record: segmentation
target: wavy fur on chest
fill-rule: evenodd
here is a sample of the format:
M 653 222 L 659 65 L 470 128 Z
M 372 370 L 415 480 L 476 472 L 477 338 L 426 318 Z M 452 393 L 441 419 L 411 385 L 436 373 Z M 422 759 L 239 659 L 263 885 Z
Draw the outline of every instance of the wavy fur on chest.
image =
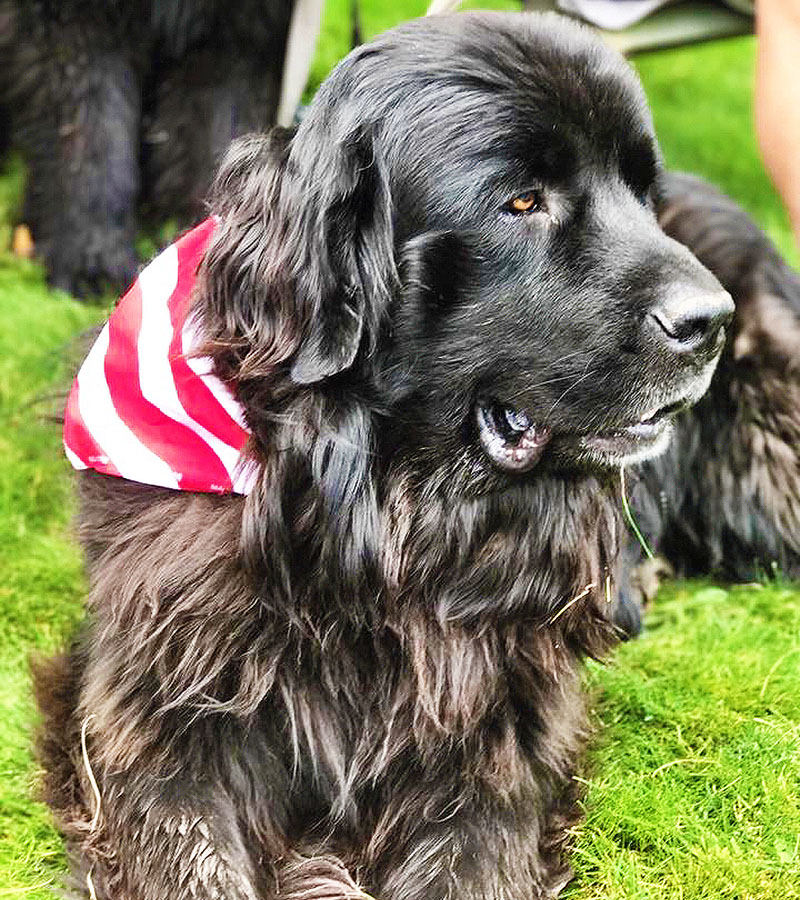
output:
M 442 489 L 423 497 L 402 476 L 391 482 L 377 519 L 379 555 L 343 572 L 324 557 L 344 549 L 327 547 L 315 490 L 297 491 L 297 471 L 291 471 L 292 501 L 258 546 L 250 546 L 241 521 L 271 518 L 261 492 L 244 499 L 180 494 L 90 475 L 82 479 L 81 535 L 90 561 L 90 622 L 73 660 L 83 686 L 78 708 L 68 712 L 39 685 L 45 710 L 61 720 L 68 714 L 73 738 L 89 716 L 93 767 L 101 785 L 104 816 L 119 816 L 112 845 L 130 826 L 131 784 L 157 779 L 178 795 L 213 776 L 234 820 L 246 816 L 248 838 L 265 853 L 285 854 L 293 846 L 312 852 L 324 842 L 369 890 L 392 894 L 398 870 L 416 864 L 421 885 L 445 874 L 439 830 L 459 814 L 471 822 L 469 840 L 483 840 L 509 816 L 516 826 L 496 833 L 501 844 L 521 829 L 514 867 L 527 860 L 540 884 L 563 883 L 557 809 L 573 795 L 569 778 L 587 730 L 577 674 L 581 655 L 601 653 L 613 636 L 603 610 L 618 538 L 615 515 L 597 484 L 550 483 L 509 496 L 456 502 Z M 92 808 L 85 770 L 72 744 L 70 765 L 50 748 L 48 792 L 68 835 L 85 847 L 105 840 L 85 835 Z M 125 859 L 113 876 L 125 885 L 145 863 L 152 872 L 168 862 L 153 848 L 154 859 Z M 436 833 L 427 863 L 407 848 L 431 828 Z M 281 538 L 303 547 L 293 564 L 273 552 Z M 157 896 L 159 880 L 143 896 Z M 520 520 L 518 503 L 532 513 Z

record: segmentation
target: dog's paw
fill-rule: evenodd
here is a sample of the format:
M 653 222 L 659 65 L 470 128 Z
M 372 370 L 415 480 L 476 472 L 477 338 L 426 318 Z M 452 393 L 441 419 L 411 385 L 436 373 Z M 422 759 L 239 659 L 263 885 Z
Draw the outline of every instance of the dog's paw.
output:
M 133 280 L 137 273 L 137 261 L 132 245 L 126 238 L 113 232 L 93 231 L 85 234 L 65 235 L 63 240 L 52 240 L 37 245 L 37 251 L 44 261 L 50 286 L 82 299 L 107 294 L 120 294 Z

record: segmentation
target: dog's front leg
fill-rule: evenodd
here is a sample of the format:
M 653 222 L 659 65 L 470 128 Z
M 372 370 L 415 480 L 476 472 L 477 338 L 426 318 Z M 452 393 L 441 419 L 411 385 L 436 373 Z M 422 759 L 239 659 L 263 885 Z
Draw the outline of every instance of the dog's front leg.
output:
M 358 885 L 344 863 L 336 857 L 317 848 L 309 848 L 305 853 L 294 850 L 284 853 L 275 864 L 275 879 L 274 892 L 269 896 L 275 900 L 376 900 Z
M 85 829 L 77 847 L 71 841 L 76 863 L 78 888 L 96 900 L 254 900 L 265 896 L 264 882 L 267 876 L 254 858 L 231 800 L 217 786 L 201 786 L 179 777 L 161 782 L 148 776 L 127 774 L 123 777 L 100 780 L 101 813 L 92 827 Z
M 429 794 L 422 787 L 413 797 L 397 798 L 379 822 L 368 851 L 370 874 L 368 882 L 379 900 L 525 900 L 548 900 L 557 896 L 569 880 L 571 874 L 560 858 L 560 841 L 553 841 L 553 819 L 558 817 L 558 803 L 543 804 L 543 797 L 531 782 L 532 790 L 513 798 L 494 796 L 465 797 L 468 786 L 461 784 L 448 802 L 440 792 L 442 785 L 431 785 Z

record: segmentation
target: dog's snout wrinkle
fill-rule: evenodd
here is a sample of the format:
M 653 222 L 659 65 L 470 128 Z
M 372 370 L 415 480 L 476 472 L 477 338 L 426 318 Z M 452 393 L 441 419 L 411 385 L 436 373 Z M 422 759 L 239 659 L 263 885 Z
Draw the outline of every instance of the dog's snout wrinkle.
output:
M 718 346 L 723 328 L 731 321 L 734 311 L 734 304 L 729 294 L 722 289 L 712 292 L 700 292 L 688 286 L 683 286 L 674 289 L 647 313 L 647 321 L 657 338 L 675 353 L 693 353 Z

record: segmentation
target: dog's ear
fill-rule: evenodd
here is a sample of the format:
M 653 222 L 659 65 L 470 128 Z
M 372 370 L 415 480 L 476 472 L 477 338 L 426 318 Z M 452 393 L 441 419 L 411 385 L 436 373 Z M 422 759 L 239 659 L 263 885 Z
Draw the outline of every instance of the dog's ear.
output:
M 232 145 L 215 183 L 212 204 L 222 220 L 205 265 L 206 321 L 211 341 L 242 348 L 239 380 L 274 372 L 276 366 L 287 363 L 292 380 L 299 385 L 317 383 L 351 367 L 360 348 L 373 348 L 397 278 L 394 260 L 390 194 L 385 169 L 375 151 L 370 134 L 358 130 L 334 144 L 310 128 L 290 138 L 287 132 L 275 131 L 268 137 L 242 139 Z
M 396 281 L 390 199 L 386 173 L 368 137 L 362 134 L 328 154 L 329 171 L 317 179 L 316 189 L 309 201 L 314 207 L 303 210 L 306 257 L 298 279 L 298 288 L 310 306 L 304 339 L 292 364 L 291 373 L 294 381 L 305 384 L 316 382 L 350 368 L 363 341 L 368 350 L 373 348 L 381 321 L 388 308 Z
M 242 547 L 254 574 L 300 552 L 312 571 L 317 563 L 340 585 L 351 584 L 375 559 L 379 523 L 372 467 L 374 453 L 371 414 L 362 405 L 328 397 L 325 391 L 294 390 L 297 386 L 317 384 L 350 368 L 361 349 L 369 353 L 389 306 L 396 278 L 389 192 L 385 172 L 366 134 L 357 134 L 334 147 L 324 140 L 298 140 L 281 131 L 267 137 L 247 138 L 234 143 L 218 176 L 211 206 L 221 219 L 205 260 L 198 300 L 206 338 L 222 375 L 238 381 L 237 391 L 260 449 L 262 471 L 257 485 L 247 499 Z M 289 570 L 271 573 L 275 583 L 289 584 L 300 576 Z

